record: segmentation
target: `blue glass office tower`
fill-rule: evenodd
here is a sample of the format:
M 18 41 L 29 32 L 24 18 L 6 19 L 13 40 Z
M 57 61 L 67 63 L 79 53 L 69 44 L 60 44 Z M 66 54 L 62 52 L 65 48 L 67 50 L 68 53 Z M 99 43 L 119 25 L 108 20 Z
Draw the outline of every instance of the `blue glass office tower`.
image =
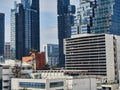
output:
M 25 54 L 28 55 L 28 54 L 31 49 L 36 49 L 34 50 L 40 51 L 40 38 L 39 23 L 39 0 L 21 0 L 22 3 L 24 7 L 25 13 Z
M 80 0 L 80 5 L 77 10 L 78 10 L 77 17 L 77 23 L 76 28 L 77 26 L 76 30 L 77 34 L 94 33 L 108 33 L 113 34 L 120 35 L 120 26 L 119 28 L 120 24 L 120 1 L 118 0 Z
M 59 48 L 59 65 L 60 67 L 64 67 L 65 63 L 65 59 L 63 47 L 64 47 L 63 44 L 64 41 L 62 41 L 66 38 L 69 38 L 71 35 L 71 25 L 73 24 L 74 20 L 74 15 L 72 14 L 75 14 L 75 6 L 74 5 L 70 5 L 70 1 L 68 0 L 57 0 L 57 7 L 58 21 L 58 34 Z
M 5 21 L 5 17 L 4 13 L 0 13 L 0 56 L 4 56 L 4 35 L 5 27 L 4 29 Z
M 31 11 L 31 48 L 34 49 L 38 51 L 40 51 L 40 29 L 39 26 L 40 28 L 39 24 L 40 26 L 39 19 L 40 19 L 39 16 L 39 1 L 41 0 L 32 0 L 31 9 L 34 11 Z
M 22 58 L 25 54 L 25 44 L 24 46 L 25 42 L 25 28 L 24 30 L 25 26 L 25 21 L 24 17 L 25 17 L 23 5 L 22 4 L 18 4 L 17 6 L 17 10 L 18 10 L 16 14 L 15 13 L 16 21 L 16 32 L 15 30 L 16 34 L 16 38 L 15 36 L 16 40 L 16 44 L 15 42 L 16 46 L 16 59 L 21 60 Z
M 16 59 L 21 60 L 23 56 L 24 56 L 28 55 L 31 49 L 33 49 L 39 51 L 40 51 L 40 39 L 39 22 L 39 0 L 21 0 L 21 3 L 20 4 L 16 4 L 15 2 L 15 9 L 12 9 L 11 12 L 11 43 L 12 41 L 11 46 L 11 55 L 12 59 Z

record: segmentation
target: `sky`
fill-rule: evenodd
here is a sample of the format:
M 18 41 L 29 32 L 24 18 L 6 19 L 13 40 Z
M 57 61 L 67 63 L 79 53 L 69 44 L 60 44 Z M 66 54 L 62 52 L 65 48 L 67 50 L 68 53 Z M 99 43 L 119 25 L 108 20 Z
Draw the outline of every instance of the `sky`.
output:
M 58 39 L 57 26 L 57 0 L 40 0 L 40 40 L 41 50 L 43 49 L 43 45 L 50 43 L 58 43 Z M 14 2 L 15 0 L 0 0 L 0 11 L 1 13 L 5 13 L 5 42 L 10 42 L 10 11 L 14 6 Z M 78 1 L 80 0 L 71 0 L 71 3 L 72 5 L 77 4 L 78 6 Z M 20 0 L 16 0 L 18 2 L 20 2 Z

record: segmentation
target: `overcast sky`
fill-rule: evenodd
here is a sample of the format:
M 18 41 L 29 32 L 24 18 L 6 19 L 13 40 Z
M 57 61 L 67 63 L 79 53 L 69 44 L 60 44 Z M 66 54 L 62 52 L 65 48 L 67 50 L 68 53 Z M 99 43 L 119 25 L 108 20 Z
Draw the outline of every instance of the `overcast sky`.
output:
M 57 27 L 57 0 L 40 0 L 40 34 L 41 32 L 40 38 L 41 44 L 41 48 L 42 50 L 42 46 L 48 43 L 58 43 Z M 0 12 L 5 13 L 5 40 L 6 42 L 10 42 L 10 9 L 14 7 L 14 1 L 16 0 L 0 0 Z M 78 4 L 78 1 L 80 0 L 71 0 L 71 4 Z M 17 0 L 15 1 L 20 2 L 20 0 Z

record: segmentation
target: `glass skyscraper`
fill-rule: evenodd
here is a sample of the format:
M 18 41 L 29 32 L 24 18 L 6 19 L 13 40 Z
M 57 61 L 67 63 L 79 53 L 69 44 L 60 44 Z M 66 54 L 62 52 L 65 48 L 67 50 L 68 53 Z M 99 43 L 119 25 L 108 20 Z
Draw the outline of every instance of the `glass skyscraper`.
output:
M 21 0 L 22 3 L 24 7 L 24 12 L 25 10 L 24 14 L 25 12 L 25 28 L 24 26 L 25 30 L 25 54 L 27 55 L 31 49 L 36 49 L 34 50 L 40 51 L 40 38 L 39 40 L 40 36 L 39 38 L 40 33 L 39 28 L 39 0 Z
M 70 1 L 68 0 L 57 0 L 57 7 L 58 21 L 58 34 L 59 48 L 59 65 L 60 67 L 64 67 L 65 61 L 65 59 L 63 47 L 63 41 L 65 38 L 69 38 L 71 35 L 71 25 L 72 25 L 74 21 L 75 7 L 74 5 L 70 5 Z
M 120 1 L 118 0 L 80 0 L 80 5 L 77 10 L 77 17 L 76 15 L 77 21 L 76 30 L 72 30 L 77 32 L 77 34 L 94 33 L 108 33 L 113 34 L 120 35 L 120 8 L 119 4 L 120 6 Z
M 4 28 L 5 24 L 5 14 L 4 13 L 0 13 L 0 56 L 4 56 L 4 39 L 6 38 L 4 38 L 5 26 Z
M 31 48 L 31 43 L 30 45 L 31 41 L 31 2 L 32 4 L 31 0 L 21 0 L 24 7 L 25 13 L 25 53 L 28 54 L 28 53 Z
M 15 9 L 12 9 L 11 12 L 11 43 L 12 41 L 11 46 L 11 55 L 12 59 L 17 59 L 21 60 L 22 58 L 22 56 L 28 55 L 31 49 L 33 49 L 39 51 L 40 51 L 40 38 L 39 21 L 39 0 L 21 0 L 21 3 L 19 4 L 15 4 Z

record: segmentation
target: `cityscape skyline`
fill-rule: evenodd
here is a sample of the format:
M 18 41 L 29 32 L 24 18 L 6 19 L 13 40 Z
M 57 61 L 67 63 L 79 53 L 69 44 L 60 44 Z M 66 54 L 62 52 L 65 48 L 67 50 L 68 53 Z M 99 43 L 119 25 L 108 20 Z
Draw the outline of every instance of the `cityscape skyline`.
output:
M 0 7 L 0 90 L 120 90 L 120 0 L 1 0 Z
M 53 2 L 49 2 L 48 0 L 40 0 L 40 30 L 41 30 L 40 32 L 41 36 L 40 40 L 41 44 L 41 50 L 43 50 L 43 45 L 47 44 L 48 43 L 58 43 L 57 28 L 57 0 L 53 0 Z M 0 8 L 1 6 L 0 11 L 1 13 L 5 13 L 5 42 L 10 42 L 10 27 L 11 29 L 10 24 L 10 8 L 11 10 L 14 6 L 14 1 L 17 1 L 19 4 L 21 0 L 2 0 L 0 4 Z M 71 4 L 78 4 L 76 3 L 80 0 L 71 0 Z

